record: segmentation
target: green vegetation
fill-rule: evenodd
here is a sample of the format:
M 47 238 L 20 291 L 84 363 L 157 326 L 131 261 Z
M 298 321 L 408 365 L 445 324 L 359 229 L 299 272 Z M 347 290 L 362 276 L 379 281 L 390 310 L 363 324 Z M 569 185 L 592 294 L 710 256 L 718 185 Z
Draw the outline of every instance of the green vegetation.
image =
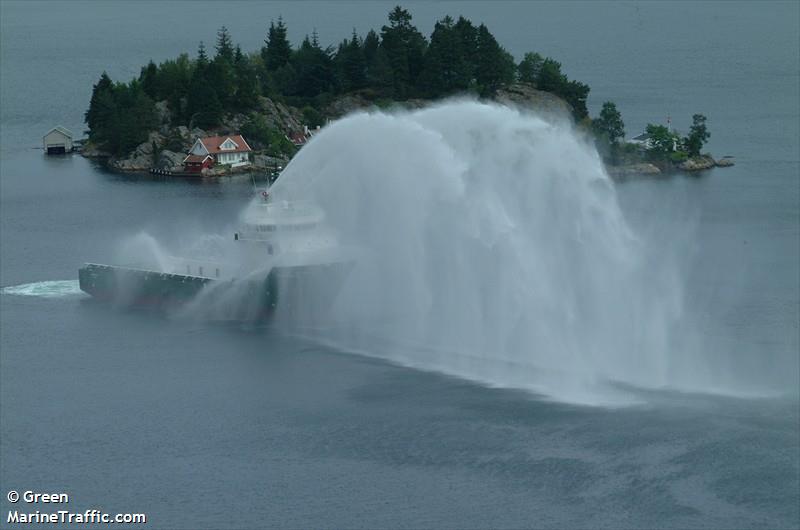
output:
M 690 129 L 689 135 L 683 139 L 682 143 L 686 151 L 689 156 L 699 156 L 703 146 L 710 137 L 710 133 L 708 133 L 705 125 L 706 117 L 701 114 L 693 114 L 693 124 Z
M 596 137 L 596 141 L 598 148 L 603 155 L 610 159 L 613 163 L 617 163 L 619 158 L 620 140 L 624 139 L 625 134 L 623 121 L 621 115 L 616 106 L 613 102 L 608 101 L 603 104 L 602 109 L 598 118 L 592 120 L 592 129 Z
M 112 82 L 105 71 L 93 88 L 89 111 L 85 115 L 85 120 L 89 127 L 91 140 L 114 153 L 129 151 L 148 139 L 148 134 L 156 125 L 156 113 L 153 101 L 145 92 L 140 81 L 134 80 L 127 84 Z
M 697 113 L 693 117 L 693 123 L 687 136 L 682 137 L 676 132 L 663 125 L 648 124 L 646 131 L 650 136 L 650 144 L 645 153 L 651 161 L 669 161 L 676 164 L 701 155 L 701 149 L 710 136 L 705 125 L 706 117 Z
M 613 102 L 608 101 L 603 104 L 599 117 L 591 120 L 591 128 L 598 151 L 607 163 L 614 165 L 651 162 L 663 168 L 678 165 L 692 158 L 701 156 L 701 149 L 710 136 L 706 127 L 706 116 L 699 114 L 693 115 L 693 123 L 687 136 L 683 137 L 665 125 L 649 124 L 645 127 L 648 138 L 647 144 L 622 143 L 625 133 L 622 116 Z M 536 64 L 536 57 L 526 57 L 528 64 L 526 72 L 532 69 L 531 64 Z
M 113 83 L 104 72 L 94 88 L 89 108 L 85 115 L 90 141 L 113 154 L 123 154 L 147 139 L 147 133 L 156 127 L 157 115 L 154 102 L 166 100 L 172 125 L 185 125 L 207 129 L 220 125 L 226 115 L 237 113 L 249 114 L 257 109 L 260 95 L 301 107 L 310 127 L 324 123 L 324 108 L 339 95 L 355 92 L 381 106 L 411 98 L 433 99 L 460 93 L 471 93 L 488 98 L 501 88 L 519 80 L 560 96 L 572 106 L 576 121 L 587 119 L 588 85 L 569 79 L 561 71 L 561 63 L 534 53 L 527 53 L 518 65 L 483 24 L 476 27 L 469 19 L 445 17 L 437 22 L 428 40 L 413 24 L 411 12 L 397 6 L 388 14 L 388 23 L 378 32 L 370 30 L 363 39 L 355 31 L 335 47 L 321 47 L 316 31 L 295 49 L 287 38 L 287 26 L 280 17 L 269 25 L 263 47 L 255 53 L 243 53 L 224 26 L 219 29 L 212 58 L 201 41 L 194 60 L 185 54 L 157 65 L 151 61 L 143 68 L 138 78 L 127 83 Z M 257 141 L 283 153 L 258 120 L 252 118 L 247 126 L 259 136 Z
M 292 143 L 279 131 L 269 125 L 264 117 L 256 114 L 243 124 L 241 132 L 251 144 L 254 149 L 264 150 L 268 154 L 272 156 L 280 156 L 282 155 L 291 156 L 295 153 L 296 149 Z

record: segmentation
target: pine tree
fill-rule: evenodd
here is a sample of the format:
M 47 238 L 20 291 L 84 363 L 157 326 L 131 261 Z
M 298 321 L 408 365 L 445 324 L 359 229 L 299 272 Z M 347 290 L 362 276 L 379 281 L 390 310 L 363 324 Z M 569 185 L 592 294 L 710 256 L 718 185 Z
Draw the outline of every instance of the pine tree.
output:
M 476 66 L 475 61 L 477 53 L 477 30 L 469 19 L 460 16 L 456 23 L 454 28 L 460 39 L 460 44 L 459 48 L 462 56 L 462 61 L 465 69 L 465 73 L 468 78 L 467 87 L 473 86 L 475 82 L 475 78 Z
M 561 63 L 548 57 L 543 61 L 536 80 L 537 88 L 541 90 L 556 93 L 561 93 L 566 82 L 566 77 L 561 72 Z
M 255 69 L 251 63 L 249 58 L 242 53 L 240 48 L 237 44 L 234 54 L 234 68 L 236 83 L 235 94 L 233 100 L 233 104 L 236 110 L 246 111 L 254 107 L 258 103 L 259 89 L 259 84 L 257 75 Z
M 532 84 L 536 84 L 537 79 L 541 70 L 544 59 L 539 53 L 527 52 L 517 67 L 518 79 L 522 82 Z
M 390 95 L 393 84 L 393 73 L 384 49 L 381 47 L 380 38 L 374 30 L 370 30 L 364 40 L 363 47 L 366 66 L 366 81 L 368 86 L 372 88 L 378 93 L 386 96 Z
M 342 92 L 346 92 L 360 89 L 366 86 L 366 61 L 362 44 L 356 33 L 355 29 L 353 29 L 351 40 L 345 39 L 340 45 L 337 52 L 335 60 L 339 76 L 339 81 Z
M 570 104 L 573 109 L 573 116 L 576 121 L 580 121 L 588 117 L 588 111 L 586 103 L 590 89 L 589 85 L 574 80 L 566 82 L 558 94 L 566 100 Z
M 283 22 L 282 17 L 279 17 L 277 25 L 271 21 L 268 36 L 265 41 L 266 47 L 262 51 L 265 66 L 268 71 L 274 71 L 288 64 L 291 58 L 292 53 L 291 46 L 287 38 L 287 29 Z
M 388 15 L 390 26 L 383 26 L 381 34 L 381 46 L 384 50 L 393 71 L 395 97 L 406 98 L 412 94 L 418 77 L 422 69 L 425 50 L 427 43 L 426 39 L 411 23 L 412 17 L 409 12 L 398 6 Z
M 209 60 L 208 59 L 203 41 L 200 41 L 198 48 L 197 57 L 193 74 L 193 77 L 200 75 L 202 78 L 205 74 L 209 64 Z
M 233 65 L 225 59 L 221 57 L 216 57 L 209 65 L 205 72 L 204 77 L 206 81 L 213 89 L 217 96 L 220 103 L 225 111 L 229 111 L 233 110 L 233 105 L 236 89 L 236 84 L 235 71 Z
M 233 63 L 234 59 L 234 50 L 232 40 L 226 27 L 223 25 L 218 31 L 217 35 L 216 52 L 216 58 L 224 59 L 230 63 Z
M 113 95 L 114 85 L 108 74 L 104 71 L 97 82 L 93 87 L 89 107 L 84 116 L 84 121 L 88 125 L 90 137 L 97 134 L 115 110 L 114 100 Z
M 693 123 L 690 129 L 688 136 L 683 139 L 684 148 L 685 148 L 689 156 L 695 157 L 700 155 L 701 149 L 710 137 L 710 133 L 707 131 L 706 124 L 707 118 L 701 114 L 693 114 Z
M 209 77 L 214 77 L 218 74 L 212 70 L 212 65 L 208 63 L 203 43 L 201 42 L 198 52 L 198 56 L 189 86 L 187 98 L 187 108 L 186 112 L 191 126 L 208 127 L 216 125 L 221 121 L 223 110 L 220 100 Z
M 315 34 L 312 41 L 306 36 L 300 47 L 294 55 L 292 62 L 296 75 L 296 89 L 297 95 L 308 98 L 312 98 L 321 94 L 331 91 L 334 83 L 334 77 L 332 61 L 327 51 L 322 49 L 319 44 Z
M 603 103 L 601 111 L 598 118 L 593 121 L 593 128 L 595 132 L 605 137 L 610 144 L 615 145 L 619 144 L 619 140 L 623 138 L 625 133 L 624 128 L 624 124 L 621 115 L 616 106 L 613 102 L 608 101 Z
M 451 17 L 447 16 L 440 21 L 436 22 L 426 54 L 424 67 L 420 77 L 419 85 L 422 92 L 430 97 L 436 97 L 467 89 L 471 82 L 471 67 L 463 54 L 461 36 L 457 31 Z
M 491 96 L 497 89 L 512 82 L 514 77 L 515 65 L 512 57 L 501 47 L 485 25 L 481 24 L 478 28 L 476 40 L 476 81 L 481 96 Z
M 158 99 L 159 93 L 158 81 L 159 73 L 158 68 L 152 60 L 150 60 L 147 66 L 142 68 L 139 80 L 145 93 L 150 97 L 154 99 Z

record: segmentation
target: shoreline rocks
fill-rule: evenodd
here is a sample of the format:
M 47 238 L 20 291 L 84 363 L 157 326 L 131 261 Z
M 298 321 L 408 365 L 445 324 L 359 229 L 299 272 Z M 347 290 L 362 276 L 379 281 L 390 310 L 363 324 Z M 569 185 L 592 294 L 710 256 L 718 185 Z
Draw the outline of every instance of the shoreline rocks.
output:
M 690 172 L 710 169 L 716 166 L 716 161 L 709 155 L 702 155 L 697 157 L 693 157 L 677 165 L 678 170 Z
M 648 177 L 661 175 L 662 171 L 654 165 L 649 163 L 636 163 L 638 164 L 633 164 L 618 166 L 607 166 L 606 170 L 610 177 L 614 179 L 621 180 L 628 179 L 634 177 Z

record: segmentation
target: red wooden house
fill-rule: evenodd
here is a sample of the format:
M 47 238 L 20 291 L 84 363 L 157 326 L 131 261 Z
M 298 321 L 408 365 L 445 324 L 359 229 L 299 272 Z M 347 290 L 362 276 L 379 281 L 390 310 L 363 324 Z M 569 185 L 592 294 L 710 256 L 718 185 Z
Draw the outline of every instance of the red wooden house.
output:
M 203 169 L 209 168 L 213 166 L 214 158 L 210 155 L 199 155 L 189 154 L 184 160 L 184 171 L 188 173 L 201 173 Z

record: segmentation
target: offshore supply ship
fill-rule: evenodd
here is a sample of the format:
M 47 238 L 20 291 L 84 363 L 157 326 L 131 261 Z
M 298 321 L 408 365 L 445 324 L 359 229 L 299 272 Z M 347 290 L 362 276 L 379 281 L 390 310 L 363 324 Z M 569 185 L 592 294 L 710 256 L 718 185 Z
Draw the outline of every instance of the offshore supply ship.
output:
M 220 255 L 198 259 L 167 256 L 157 267 L 137 265 L 121 266 L 88 263 L 79 269 L 79 288 L 97 299 L 125 306 L 150 306 L 169 309 L 194 304 L 207 313 L 216 313 L 213 318 L 233 320 L 256 320 L 273 316 L 278 312 L 290 318 L 294 315 L 319 316 L 328 310 L 352 267 L 352 262 L 342 253 L 335 233 L 324 226 L 324 211 L 311 201 L 273 200 L 268 191 L 262 191 L 242 214 L 240 231 L 234 234 L 230 246 Z

